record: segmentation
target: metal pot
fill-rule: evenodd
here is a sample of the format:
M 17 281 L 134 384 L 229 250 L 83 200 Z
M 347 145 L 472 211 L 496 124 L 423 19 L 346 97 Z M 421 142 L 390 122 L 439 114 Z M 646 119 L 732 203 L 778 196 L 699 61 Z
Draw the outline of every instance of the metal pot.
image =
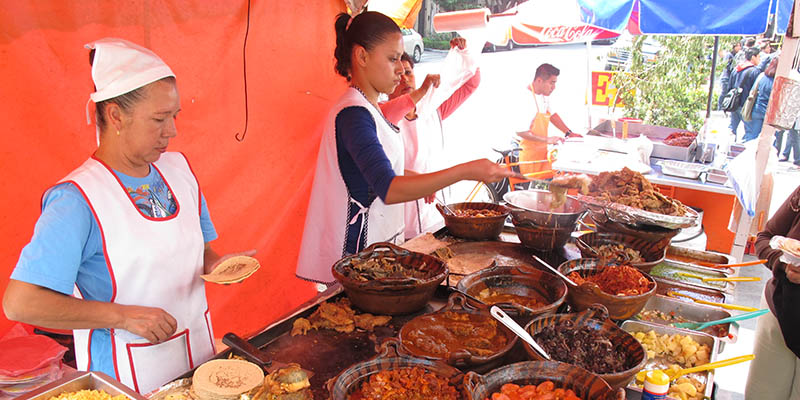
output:
M 553 194 L 545 190 L 526 190 L 524 191 L 515 191 L 506 193 L 503 197 L 510 209 L 513 218 L 523 223 L 529 223 L 540 227 L 555 228 L 574 227 L 577 221 L 586 211 L 584 206 L 573 196 L 566 196 L 566 202 L 562 205 L 553 209 L 550 207 L 553 200 Z

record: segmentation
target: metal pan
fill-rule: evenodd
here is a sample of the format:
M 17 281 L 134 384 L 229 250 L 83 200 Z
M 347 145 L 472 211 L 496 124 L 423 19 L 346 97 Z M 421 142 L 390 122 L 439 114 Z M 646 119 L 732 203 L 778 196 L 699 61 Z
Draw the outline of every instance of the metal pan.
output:
M 668 260 L 666 260 L 660 264 L 655 266 L 649 273 L 653 276 L 672 281 L 686 284 L 691 286 L 723 291 L 728 293 L 732 293 L 735 286 L 735 282 L 715 281 L 705 282 L 700 279 L 692 277 L 681 276 L 680 273 L 689 273 L 711 278 L 727 278 L 728 276 L 723 272 L 708 268 L 701 270 L 690 264 L 678 263 Z
M 656 295 L 666 295 L 670 291 L 676 291 L 676 292 L 689 295 L 699 299 L 720 303 L 727 303 L 729 299 L 729 295 L 719 290 L 703 288 L 690 285 L 657 277 L 653 277 L 657 284 Z M 678 300 L 693 303 L 690 299 L 676 298 Z
M 102 390 L 112 396 L 123 395 L 134 400 L 146 400 L 146 398 L 101 372 L 91 371 L 89 372 L 79 372 L 65 377 L 19 397 L 16 399 L 46 400 L 64 393 L 82 390 Z
M 682 329 L 640 321 L 626 320 L 620 328 L 632 334 L 636 332 L 646 332 L 653 330 L 658 335 L 668 334 L 669 335 L 678 334 L 690 337 L 700 344 L 706 344 L 711 350 L 709 356 L 709 362 L 713 362 L 717 360 L 719 340 L 705 333 Z M 705 383 L 704 398 L 712 398 L 714 374 L 714 370 L 700 372 L 687 375 Z M 665 363 L 659 356 L 654 359 L 648 360 L 644 369 L 649 370 L 663 367 Z M 642 389 L 637 387 L 632 383 L 628 385 L 628 389 L 638 392 Z
M 735 262 L 732 256 L 725 254 L 691 249 L 672 245 L 668 247 L 666 258 L 668 260 L 692 264 L 695 267 L 705 271 L 720 271 L 732 276 L 735 272 L 733 268 L 711 268 L 698 265 L 695 263 L 698 261 L 717 264 L 730 264 Z
M 671 297 L 659 295 L 652 297 L 647 303 L 642 311 L 637 315 L 637 319 L 642 313 L 655 310 L 666 313 L 674 313 L 675 316 L 684 318 L 694 322 L 705 322 L 718 320 L 732 316 L 730 311 L 716 307 L 693 303 L 687 303 Z M 738 332 L 739 326 L 737 322 L 716 325 L 726 331 L 727 335 L 712 327 L 707 328 L 702 331 L 715 337 L 720 340 L 719 351 L 723 351 L 726 343 L 735 343 L 738 336 Z M 646 319 L 644 321 L 672 327 L 671 323 L 661 320 L 652 320 Z

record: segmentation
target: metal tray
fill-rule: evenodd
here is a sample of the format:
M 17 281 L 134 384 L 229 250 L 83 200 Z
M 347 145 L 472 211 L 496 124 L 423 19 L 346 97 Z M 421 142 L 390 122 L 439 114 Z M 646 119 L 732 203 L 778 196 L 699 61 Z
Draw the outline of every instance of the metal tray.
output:
M 666 296 L 669 291 L 675 291 L 683 294 L 687 294 L 699 299 L 709 301 L 720 303 L 727 303 L 729 299 L 729 295 L 723 292 L 718 290 L 698 287 L 657 277 L 653 277 L 657 283 L 656 294 L 662 295 Z M 691 300 L 679 297 L 674 299 L 689 303 L 694 303 Z
M 698 250 L 677 246 L 670 245 L 667 250 L 666 259 L 668 260 L 692 264 L 692 266 L 705 271 L 720 271 L 730 276 L 735 274 L 734 268 L 710 268 L 695 264 L 699 261 L 717 264 L 730 264 L 735 263 L 735 259 L 729 255 L 720 253 Z
M 146 398 L 101 372 L 91 371 L 89 372 L 78 372 L 67 376 L 44 386 L 38 389 L 20 396 L 16 399 L 47 400 L 63 393 L 84 390 L 102 390 L 112 396 L 120 395 L 124 395 L 133 400 L 146 400 Z
M 730 311 L 716 307 L 693 303 L 687 303 L 668 296 L 657 295 L 650 298 L 642 311 L 656 310 L 667 313 L 674 312 L 676 316 L 682 317 L 695 322 L 706 322 L 731 317 L 732 315 Z M 700 332 L 706 333 L 715 337 L 720 341 L 719 352 L 723 351 L 725 343 L 735 343 L 738 336 L 739 325 L 735 322 L 718 325 L 725 328 L 729 335 L 719 336 L 710 327 Z M 673 325 L 663 320 L 641 320 L 667 326 Z
M 711 168 L 707 170 L 706 181 L 717 184 L 724 185 L 728 182 L 728 177 L 724 170 L 715 168 Z
M 592 196 L 577 195 L 578 200 L 585 205 L 589 212 L 595 220 L 601 220 L 609 219 L 615 222 L 636 226 L 651 225 L 671 229 L 686 228 L 694 226 L 698 215 L 696 211 L 689 207 L 685 207 L 687 214 L 683 216 L 673 216 L 651 212 L 617 203 L 608 202 Z
M 620 327 L 628 333 L 654 331 L 659 335 L 667 334 L 671 335 L 676 334 L 686 335 L 692 338 L 700 344 L 708 345 L 711 350 L 709 356 L 709 362 L 713 362 L 717 360 L 719 340 L 705 333 L 682 329 L 640 321 L 626 320 Z M 693 377 L 705 383 L 704 398 L 712 399 L 714 374 L 714 370 L 704 372 L 688 374 L 688 376 Z M 644 369 L 647 370 L 662 367 L 663 361 L 658 359 L 648 361 Z M 636 387 L 633 382 L 626 388 L 634 391 L 641 392 L 641 388 Z
M 673 176 L 690 179 L 699 179 L 700 175 L 707 170 L 707 167 L 703 165 L 694 163 L 671 160 L 662 160 L 657 162 L 657 165 L 661 166 L 661 171 L 663 174 Z
M 724 278 L 729 277 L 723 272 L 708 268 L 701 269 L 691 264 L 682 263 L 666 260 L 657 265 L 649 272 L 651 276 L 663 278 L 663 279 L 683 283 L 691 286 L 717 290 L 732 293 L 735 286 L 735 282 L 718 281 L 704 282 L 700 279 L 678 275 L 679 272 L 683 272 L 690 273 L 710 278 Z

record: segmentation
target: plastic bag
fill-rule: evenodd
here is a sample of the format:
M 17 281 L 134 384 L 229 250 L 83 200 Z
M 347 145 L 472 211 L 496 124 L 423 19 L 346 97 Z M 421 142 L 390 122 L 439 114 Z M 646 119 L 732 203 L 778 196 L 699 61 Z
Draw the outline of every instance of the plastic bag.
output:
M 31 372 L 38 371 L 45 373 L 47 368 L 53 364 L 59 364 L 67 348 L 60 345 L 53 339 L 43 335 L 29 334 L 23 330 L 22 332 L 12 330 L 9 334 L 0 339 L 0 376 L 9 377 L 17 377 Z
M 745 144 L 745 150 L 729 162 L 725 170 L 729 178 L 739 202 L 750 217 L 756 216 L 756 205 L 759 194 L 759 189 L 756 185 L 756 154 L 760 140 L 754 140 Z M 777 154 L 771 146 L 765 174 L 770 173 L 773 165 L 777 164 Z
M 417 104 L 417 113 L 423 115 L 433 113 L 457 90 L 465 84 L 469 79 L 473 77 L 478 67 L 478 58 L 477 54 L 473 53 L 473 47 L 483 46 L 483 43 L 476 39 L 474 43 L 467 38 L 467 47 L 463 50 L 456 48 L 451 49 L 443 61 L 439 74 L 441 76 L 439 87 L 430 89 Z

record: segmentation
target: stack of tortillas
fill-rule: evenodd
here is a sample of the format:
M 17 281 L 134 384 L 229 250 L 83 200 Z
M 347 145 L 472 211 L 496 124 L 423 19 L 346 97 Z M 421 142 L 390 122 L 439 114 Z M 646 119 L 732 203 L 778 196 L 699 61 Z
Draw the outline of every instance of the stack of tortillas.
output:
M 221 284 L 229 284 L 241 282 L 250 276 L 261 267 L 257 259 L 247 256 L 234 256 L 222 262 L 209 274 L 201 275 L 201 278 L 209 282 Z
M 203 364 L 194 371 L 192 382 L 192 393 L 200 400 L 236 400 L 241 395 L 264 383 L 264 372 L 258 365 L 242 360 L 227 359 L 225 360 L 212 360 Z

